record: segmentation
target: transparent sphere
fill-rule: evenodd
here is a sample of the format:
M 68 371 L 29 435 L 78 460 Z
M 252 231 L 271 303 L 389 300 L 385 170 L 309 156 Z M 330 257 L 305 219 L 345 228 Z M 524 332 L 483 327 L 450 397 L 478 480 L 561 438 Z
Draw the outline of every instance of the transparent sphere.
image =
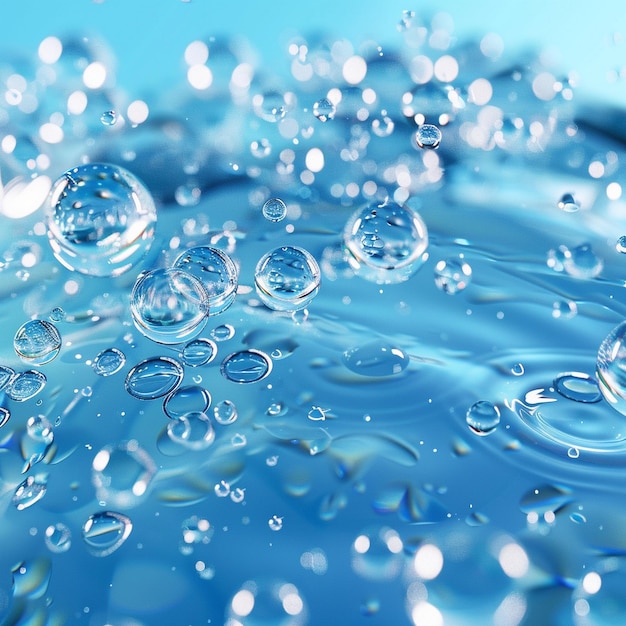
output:
M 610 405 L 622 415 L 626 415 L 626 320 L 614 328 L 601 343 L 598 351 L 596 363 L 596 375 L 601 393 Z
M 216 248 L 205 246 L 197 246 L 189 249 L 180 255 L 174 263 L 174 267 L 189 273 L 201 282 L 209 296 L 209 305 L 212 315 L 216 315 L 224 311 L 231 305 L 235 298 L 238 284 L 238 273 L 235 264 L 227 254 Z
M 49 197 L 47 219 L 49 243 L 57 260 L 68 269 L 92 276 L 117 276 L 128 270 L 140 260 L 152 244 L 156 220 L 156 211 L 152 197 L 144 186 L 133 174 L 118 166 L 107 164 L 90 164 L 79 166 L 67 171 L 55 181 Z
M 16 333 L 14 337 L 14 348 L 17 355 L 25 362 L 36 365 L 41 365 L 47 363 L 55 358 L 59 354 L 61 347 L 61 337 L 55 325 L 44 320 L 30 320 L 21 326 Z
M 424 124 L 419 127 L 415 134 L 415 139 L 418 146 L 425 149 L 435 149 L 439 147 L 442 136 L 442 132 L 437 126 L 430 124 Z
M 344 229 L 344 247 L 347 261 L 357 274 L 376 283 L 395 283 L 405 281 L 418 270 L 427 258 L 428 236 L 426 226 L 417 212 L 408 207 L 394 202 L 387 201 L 381 204 L 372 204 L 355 212 L 348 221 Z
M 319 291 L 321 275 L 320 268 L 312 255 L 301 247 L 283 246 L 266 253 L 258 262 L 255 272 L 255 285 L 257 293 L 265 305 L 272 309 L 280 311 L 295 311 L 305 308 L 312 301 Z
M 466 288 L 471 279 L 472 273 L 471 266 L 463 259 L 459 257 L 442 260 L 436 264 L 434 272 L 436 286 L 442 291 L 452 295 Z
M 325 122 L 334 118 L 336 110 L 335 105 L 329 99 L 324 97 L 314 103 L 313 108 L 313 112 L 314 116 L 322 122 Z
M 138 277 L 131 293 L 130 306 L 132 317 L 136 327 L 144 335 L 155 342 L 165 344 L 175 344 L 192 339 L 203 329 L 207 322 L 209 310 L 209 294 L 199 279 L 189 273 L 177 268 L 161 268 L 141 273 Z
M 269 198 L 264 204 L 262 208 L 262 215 L 269 221 L 278 222 L 284 219 L 287 214 L 287 207 L 284 201 L 279 198 Z
M 497 406 L 487 401 L 482 400 L 476 402 L 470 406 L 466 413 L 466 422 L 471 431 L 480 436 L 485 436 L 494 432 L 500 422 L 500 412 Z

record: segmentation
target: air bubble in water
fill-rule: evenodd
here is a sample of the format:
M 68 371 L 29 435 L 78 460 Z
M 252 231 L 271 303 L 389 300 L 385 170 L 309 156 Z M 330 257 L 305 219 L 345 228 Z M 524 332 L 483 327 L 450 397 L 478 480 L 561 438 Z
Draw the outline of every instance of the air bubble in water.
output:
M 60 322 L 66 319 L 66 314 L 62 307 L 56 307 L 50 312 L 49 317 L 52 322 Z
M 262 215 L 269 221 L 274 222 L 278 222 L 284 219 L 287 214 L 287 207 L 284 201 L 279 198 L 269 198 L 264 204 L 262 208 Z
M 20 511 L 24 509 L 28 508 L 43 498 L 47 490 L 47 484 L 48 474 L 38 474 L 34 476 L 28 476 L 15 490 L 12 500 L 13 505 Z
M 45 544 L 50 551 L 58 554 L 66 552 L 71 548 L 71 531 L 64 523 L 57 523 L 56 524 L 48 526 L 45 531 Z
M 116 165 L 94 163 L 76 167 L 62 174 L 54 184 L 49 198 L 47 219 L 49 243 L 57 260 L 68 269 L 95 276 L 117 276 L 128 270 L 142 258 L 153 242 L 156 219 L 156 209 L 150 193 L 132 173 Z
M 417 212 L 406 206 L 390 201 L 386 201 L 380 204 L 372 204 L 354 213 L 345 226 L 343 236 L 347 261 L 356 273 L 371 281 L 379 283 L 394 283 L 405 281 L 419 269 L 427 257 L 428 237 L 426 226 Z
M 313 104 L 313 113 L 316 118 L 322 122 L 325 122 L 334 118 L 336 110 L 335 105 L 327 98 L 325 97 L 320 99 Z
M 616 250 L 622 254 L 626 254 L 626 235 L 621 235 L 618 239 L 616 243 Z
M 557 204 L 558 208 L 566 212 L 574 212 L 578 211 L 580 207 L 572 193 L 566 193 L 562 195 Z
M 622 322 L 611 331 L 602 342 L 598 351 L 596 363 L 596 376 L 601 393 L 613 408 L 623 415 L 626 415 L 626 322 Z
M 273 367 L 271 359 L 263 352 L 251 349 L 236 352 L 226 357 L 221 365 L 221 374 L 228 380 L 238 383 L 251 383 L 259 381 L 268 376 Z
M 462 258 L 458 257 L 448 258 L 437 263 L 434 270 L 436 286 L 442 291 L 448 294 L 454 294 L 466 288 L 471 280 L 472 272 L 471 266 Z
M 61 347 L 61 336 L 55 325 L 50 322 L 43 320 L 30 320 L 22 325 L 15 334 L 14 341 L 14 348 L 17 355 L 25 362 L 36 365 L 42 365 L 51 361 L 59 354 Z
M 280 311 L 293 311 L 302 309 L 309 305 L 318 293 L 320 285 L 321 275 L 320 269 L 315 259 L 309 252 L 302 248 L 291 246 L 282 246 L 267 253 L 259 260 L 255 272 L 255 282 L 256 292 L 265 305 L 272 309 Z
M 126 540 L 132 531 L 132 523 L 130 518 L 120 513 L 111 511 L 105 511 L 90 515 L 84 524 L 82 530 L 83 539 L 90 553 L 95 556 L 100 557 L 104 557 L 109 555 L 116 551 Z
M 476 434 L 480 436 L 485 436 L 490 434 L 495 431 L 500 421 L 500 412 L 497 406 L 490 402 L 481 400 L 476 402 L 467 410 L 466 417 L 466 421 L 470 429 Z
M 441 130 L 436 125 L 430 124 L 422 124 L 417 130 L 415 134 L 415 141 L 420 148 L 431 149 L 435 149 L 439 147 L 442 137 Z
M 190 339 L 204 328 L 208 319 L 209 307 L 209 294 L 200 280 L 188 272 L 175 268 L 160 268 L 142 273 L 137 278 L 130 297 L 130 308 L 134 324 L 140 332 L 153 341 L 164 344 L 174 344 Z
M 125 387 L 128 393 L 136 398 L 143 400 L 150 400 L 165 396 L 178 388 L 183 379 L 184 373 L 183 367 L 175 360 L 169 357 L 154 357 L 145 360 L 136 365 L 128 372 L 125 383 Z
M 277 91 L 269 91 L 264 94 L 257 94 L 253 97 L 252 101 L 254 112 L 262 119 L 269 122 L 277 122 L 284 118 L 290 106 L 289 98 Z
M 125 364 L 126 358 L 122 351 L 114 347 L 112 347 L 101 351 L 95 358 L 92 365 L 93 370 L 97 375 L 105 377 L 110 376 L 120 371 Z
M 178 257 L 174 263 L 174 267 L 183 270 L 198 279 L 208 293 L 210 315 L 216 315 L 222 313 L 232 304 L 235 298 L 238 284 L 238 273 L 235 264 L 227 254 L 217 248 L 206 246 L 197 246 L 187 250 Z
M 200 367 L 208 364 L 214 359 L 217 354 L 217 346 L 215 342 L 209 339 L 203 338 L 198 338 L 187 343 L 182 350 L 181 358 L 184 364 L 190 367 Z
M 238 414 L 236 406 L 231 400 L 223 400 L 215 405 L 213 411 L 216 422 L 222 425 L 226 425 L 234 423 L 237 420 Z
M 42 391 L 46 384 L 47 380 L 44 374 L 36 370 L 29 370 L 20 373 L 13 377 L 5 389 L 7 395 L 13 400 L 20 402 L 28 400 L 32 398 Z
M 165 398 L 163 405 L 164 412 L 169 418 L 176 419 L 190 412 L 199 412 L 203 413 L 207 411 L 211 403 L 211 395 L 205 388 L 195 385 L 180 387 Z
M 106 126 L 110 126 L 114 125 L 117 121 L 117 113 L 113 110 L 109 110 L 102 113 L 100 117 L 101 123 Z

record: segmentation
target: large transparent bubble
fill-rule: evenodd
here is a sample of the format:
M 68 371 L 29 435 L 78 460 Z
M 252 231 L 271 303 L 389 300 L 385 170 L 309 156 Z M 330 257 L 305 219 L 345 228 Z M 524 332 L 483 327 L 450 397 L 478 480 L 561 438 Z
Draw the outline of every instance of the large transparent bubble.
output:
M 49 196 L 47 221 L 49 242 L 57 260 L 68 269 L 94 276 L 117 276 L 127 271 L 141 259 L 152 243 L 156 221 L 156 209 L 151 195 L 141 182 L 130 172 L 116 165 L 96 163 L 79 166 L 67 171 L 56 180 Z
M 603 396 L 613 408 L 621 414 L 626 415 L 626 321 L 621 323 L 612 330 L 601 343 L 597 354 L 596 369 L 598 384 Z

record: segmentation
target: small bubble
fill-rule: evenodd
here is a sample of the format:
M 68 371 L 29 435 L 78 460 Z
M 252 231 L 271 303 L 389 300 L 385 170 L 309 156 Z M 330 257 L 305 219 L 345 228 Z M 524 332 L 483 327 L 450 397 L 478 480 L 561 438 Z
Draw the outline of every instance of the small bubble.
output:
M 472 273 L 471 267 L 463 258 L 451 258 L 439 261 L 436 265 L 434 270 L 436 286 L 442 291 L 452 295 L 466 288 L 471 281 Z
M 602 272 L 604 265 L 603 260 L 595 254 L 590 244 L 586 243 L 569 250 L 565 256 L 563 262 L 563 266 L 566 273 L 573 277 L 583 279 L 590 279 L 595 278 Z
M 320 99 L 313 104 L 313 113 L 316 118 L 322 122 L 325 122 L 334 118 L 336 110 L 335 106 L 329 99 L 324 97 Z
M 187 182 L 177 187 L 174 193 L 174 197 L 178 205 L 182 207 L 188 207 L 195 206 L 200 202 L 202 194 L 201 188 L 194 182 Z
M 228 380 L 237 383 L 253 383 L 261 380 L 271 373 L 273 366 L 271 359 L 263 352 L 251 349 L 233 353 L 226 357 L 222 363 L 220 370 L 223 376 Z
M 211 337 L 217 342 L 221 342 L 226 341 L 233 338 L 235 334 L 235 329 L 232 325 L 228 324 L 224 324 L 216 327 L 211 330 Z
M 313 406 L 308 412 L 307 418 L 313 421 L 326 421 L 326 416 L 330 409 L 325 409 L 321 407 L 317 406 Z
M 580 207 L 573 194 L 571 193 L 566 193 L 562 195 L 557 204 L 558 208 L 563 211 L 568 213 L 579 211 Z
M 575 459 L 579 458 L 580 454 L 580 452 L 578 448 L 574 447 L 570 447 L 567 452 L 568 457 L 574 459 Z
M 214 406 L 213 413 L 216 422 L 222 425 L 226 425 L 234 423 L 237 419 L 238 415 L 235 404 L 229 400 L 222 400 Z
M 626 254 L 626 235 L 621 235 L 618 239 L 616 243 L 616 250 L 622 254 Z
M 69 550 L 71 546 L 71 531 L 64 523 L 57 523 L 47 527 L 45 533 L 45 543 L 49 550 L 54 553 L 63 553 Z
M 431 149 L 435 149 L 439 147 L 442 137 L 441 131 L 437 126 L 430 124 L 422 124 L 417 130 L 415 134 L 415 139 L 417 144 L 420 148 Z
M 218 352 L 216 343 L 212 340 L 204 338 L 198 338 L 186 344 L 182 349 L 181 359 L 184 364 L 190 367 L 198 367 L 206 365 L 213 361 Z
M 182 381 L 184 375 L 184 371 L 180 363 L 168 357 L 153 357 L 140 362 L 129 371 L 126 378 L 125 387 L 129 394 L 141 400 L 150 400 L 165 396 L 178 388 Z
M 42 391 L 46 384 L 47 380 L 44 374 L 36 370 L 29 370 L 20 373 L 13 377 L 5 389 L 6 394 L 13 400 L 20 402 L 28 400 L 32 398 Z
M 64 310 L 60 307 L 56 307 L 50 312 L 49 317 L 52 322 L 60 322 L 66 320 L 66 314 Z
M 231 437 L 231 445 L 236 448 L 241 447 L 243 447 L 247 445 L 247 439 L 245 435 L 240 433 L 237 433 Z
M 278 463 L 279 458 L 277 455 L 273 455 L 266 458 L 266 465 L 269 467 L 275 467 Z
M 38 474 L 34 476 L 28 476 L 16 489 L 12 498 L 12 502 L 18 511 L 28 508 L 43 498 L 47 490 L 47 484 L 48 474 Z
M 271 145 L 268 139 L 264 138 L 252 141 L 250 145 L 250 150 L 252 155 L 257 158 L 265 158 L 271 154 Z
M 269 198 L 264 204 L 262 208 L 262 213 L 265 219 L 272 222 L 278 222 L 284 219 L 287 214 L 287 207 L 284 201 L 279 198 Z
M 374 118 L 371 123 L 371 126 L 373 134 L 379 137 L 388 137 L 394 132 L 395 125 L 392 119 L 388 114 L 386 110 L 383 109 L 380 113 L 380 115 Z
M 132 531 L 132 523 L 129 517 L 120 513 L 108 511 L 91 514 L 84 524 L 82 530 L 83 539 L 89 552 L 93 555 L 99 557 L 104 557 L 109 555 L 116 551 L 126 540 Z
M 515 376 L 521 376 L 525 373 L 525 369 L 523 364 L 521 363 L 515 363 L 511 369 L 511 373 Z
M 100 117 L 101 123 L 106 126 L 112 126 L 116 124 L 117 120 L 117 113 L 113 110 L 109 110 L 102 113 Z
M 177 419 L 191 412 L 196 412 L 205 413 L 211 405 L 211 395 L 205 388 L 195 385 L 190 386 L 180 387 L 166 396 L 163 405 L 164 412 L 170 419 Z
M 222 480 L 214 486 L 214 490 L 215 494 L 219 497 L 227 497 L 230 493 L 230 485 L 226 480 Z
M 283 525 L 283 518 L 276 515 L 273 515 L 268 521 L 268 525 L 271 530 L 274 531 L 279 531 L 282 529 Z
M 232 492 L 231 490 L 230 496 L 231 500 L 236 503 L 242 503 L 245 498 L 245 489 L 241 488 L 235 488 Z
M 500 421 L 500 412 L 498 407 L 487 401 L 477 401 L 467 410 L 466 417 L 466 421 L 471 431 L 480 436 L 485 436 L 494 432 Z
M 92 365 L 93 370 L 97 375 L 105 377 L 110 376 L 120 371 L 125 364 L 126 358 L 122 351 L 114 347 L 112 347 L 101 351 L 95 358 Z

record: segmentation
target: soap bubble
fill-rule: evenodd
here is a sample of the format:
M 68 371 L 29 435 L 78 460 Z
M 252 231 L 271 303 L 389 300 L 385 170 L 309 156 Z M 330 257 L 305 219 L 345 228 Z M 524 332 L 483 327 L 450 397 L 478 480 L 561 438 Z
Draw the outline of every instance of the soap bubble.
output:
M 136 327 L 144 335 L 155 342 L 165 344 L 175 344 L 192 338 L 202 330 L 207 323 L 209 308 L 209 294 L 200 280 L 188 272 L 175 268 L 161 268 L 141 273 L 138 277 L 132 291 L 130 301 L 131 314 Z
M 419 215 L 409 207 L 385 200 L 382 204 L 372 204 L 355 212 L 348 221 L 344 230 L 344 248 L 348 262 L 357 274 L 376 283 L 395 283 L 407 280 L 412 274 L 416 272 L 427 258 L 428 236 L 426 226 Z
M 189 249 L 180 255 L 174 263 L 174 267 L 184 271 L 190 274 L 201 282 L 209 296 L 209 307 L 212 315 L 216 315 L 226 310 L 235 299 L 238 282 L 237 268 L 231 258 L 224 252 L 216 248 L 205 246 L 198 246 Z
M 265 305 L 272 309 L 280 311 L 294 311 L 302 309 L 309 305 L 319 291 L 321 273 L 318 264 L 312 255 L 302 248 L 290 246 L 283 246 L 266 253 L 258 262 L 255 272 L 255 285 L 257 293 Z
M 140 260 L 152 244 L 156 219 L 156 210 L 150 193 L 134 175 L 119 166 L 97 163 L 79 166 L 67 171 L 57 179 L 52 188 L 49 198 L 47 219 L 49 243 L 57 260 L 68 269 L 94 276 L 117 276 L 128 270 Z
M 41 365 L 49 362 L 57 356 L 61 348 L 61 337 L 55 325 L 44 320 L 30 320 L 21 326 L 16 333 L 14 339 L 14 348 L 17 355 L 25 362 L 36 365 Z

